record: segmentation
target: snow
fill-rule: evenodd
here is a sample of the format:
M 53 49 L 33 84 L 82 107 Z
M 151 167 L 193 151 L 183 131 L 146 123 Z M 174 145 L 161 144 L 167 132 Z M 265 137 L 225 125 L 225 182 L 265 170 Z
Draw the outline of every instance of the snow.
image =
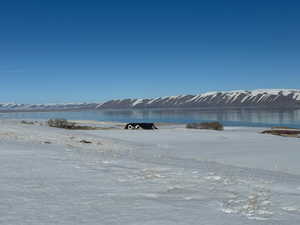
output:
M 151 104 L 157 101 L 158 100 L 162 99 L 160 98 L 155 98 L 151 100 L 146 103 L 147 104 Z
M 183 125 L 161 126 L 159 130 L 151 131 L 134 131 L 119 129 L 87 131 L 74 131 L 50 128 L 41 124 L 25 125 L 16 120 L 0 120 L 0 223 L 9 225 L 28 224 L 34 225 L 41 224 L 154 224 L 199 224 L 216 225 L 226 224 L 237 225 L 267 224 L 298 225 L 300 220 L 300 191 L 299 138 L 290 138 L 261 134 L 262 128 L 225 127 L 225 131 L 212 131 L 185 129 Z M 79 143 L 81 139 L 92 141 L 92 145 Z M 120 124 L 103 123 L 103 125 L 119 127 Z M 102 126 L 98 121 L 97 126 Z
M 96 109 L 100 108 L 103 104 L 104 103 L 97 103 L 96 108 Z
M 258 96 L 261 95 L 257 102 L 258 103 L 265 99 L 266 99 L 270 96 L 277 96 L 274 98 L 276 98 L 280 95 L 286 96 L 292 94 L 294 99 L 296 100 L 300 100 L 300 90 L 288 89 L 256 89 L 258 90 L 249 91 L 241 90 L 227 91 L 213 92 L 209 92 L 197 95 L 196 95 L 188 100 L 186 101 L 189 102 L 196 102 L 203 101 L 210 97 L 211 97 L 210 101 L 212 101 L 218 94 L 222 95 L 222 99 L 226 99 L 226 103 L 231 103 L 235 102 L 238 97 L 242 95 L 247 95 L 242 98 L 241 103 L 242 103 L 249 99 L 254 99 Z
M 241 101 L 241 103 L 245 102 L 250 96 L 245 96 Z
M 163 100 L 168 102 L 171 101 L 178 100 L 186 96 L 184 95 L 180 95 L 176 96 L 168 96 L 163 98 Z
M 143 99 L 139 99 L 135 100 L 132 104 L 134 106 L 138 105 L 139 104 L 143 103 Z
M 294 96 L 295 100 L 300 101 L 300 91 L 298 94 L 297 92 Z

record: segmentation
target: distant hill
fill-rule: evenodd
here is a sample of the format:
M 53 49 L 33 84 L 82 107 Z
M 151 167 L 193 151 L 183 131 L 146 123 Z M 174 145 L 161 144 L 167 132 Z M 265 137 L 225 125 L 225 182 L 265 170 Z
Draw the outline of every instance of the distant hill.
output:
M 81 110 L 85 110 L 94 109 L 100 104 L 98 103 L 77 103 L 57 104 L 25 104 L 5 103 L 0 104 L 0 112 L 24 112 L 45 111 L 60 111 Z
M 126 99 L 112 100 L 102 103 L 80 103 L 58 104 L 20 104 L 10 103 L 0 104 L 0 111 L 3 112 L 37 111 L 60 111 L 106 109 L 136 109 L 159 108 L 216 108 L 214 107 L 227 108 L 237 107 L 244 108 L 300 108 L 300 90 L 280 89 L 258 89 L 260 90 L 246 91 L 241 90 L 235 91 L 230 91 L 212 92 L 196 95 L 184 95 L 164 97 L 149 99 Z

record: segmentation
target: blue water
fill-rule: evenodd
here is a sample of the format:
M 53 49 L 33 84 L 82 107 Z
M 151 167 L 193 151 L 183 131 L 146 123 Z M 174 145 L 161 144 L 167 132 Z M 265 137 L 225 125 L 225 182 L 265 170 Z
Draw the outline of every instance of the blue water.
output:
M 72 120 L 87 120 L 106 121 L 129 122 L 161 122 L 184 123 L 192 122 L 215 121 L 219 121 L 228 126 L 257 126 L 261 127 L 278 126 L 288 126 L 298 128 L 300 128 L 300 110 L 253 110 L 245 109 L 223 110 L 217 110 L 181 109 L 149 109 L 145 110 L 105 110 L 83 111 L 61 112 L 30 112 L 8 113 L 0 113 L 0 118 L 23 119 L 39 119 L 60 118 L 64 118 Z

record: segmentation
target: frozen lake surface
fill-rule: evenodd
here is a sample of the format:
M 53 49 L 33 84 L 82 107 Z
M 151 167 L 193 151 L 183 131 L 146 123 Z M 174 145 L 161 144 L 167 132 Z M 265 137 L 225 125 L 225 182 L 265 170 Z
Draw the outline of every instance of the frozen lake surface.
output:
M 296 225 L 300 224 L 300 139 L 259 134 L 262 128 L 227 127 L 223 131 L 189 130 L 180 125 L 164 126 L 154 131 L 135 131 L 119 129 L 88 131 L 74 131 L 52 128 L 41 125 L 26 125 L 17 120 L 0 120 L 0 224 L 12 225 L 65 224 L 163 224 L 197 224 L 216 225 L 265 224 Z M 92 144 L 83 144 L 80 140 L 89 140 Z M 103 124 L 107 126 L 118 126 L 114 124 Z

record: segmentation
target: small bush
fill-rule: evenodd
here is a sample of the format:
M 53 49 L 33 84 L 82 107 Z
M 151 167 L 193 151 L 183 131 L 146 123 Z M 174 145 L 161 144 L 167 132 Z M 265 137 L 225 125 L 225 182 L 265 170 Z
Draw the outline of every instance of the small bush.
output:
M 49 122 L 47 122 L 50 127 L 62 128 L 67 129 L 74 129 L 76 127 L 75 124 L 76 123 L 69 122 L 65 119 L 61 119 L 57 118 L 58 119 L 51 119 L 47 121 Z
M 269 134 L 283 136 L 293 136 L 298 137 L 299 134 L 300 136 L 300 130 L 293 129 L 287 130 L 289 129 L 273 129 L 269 130 L 266 130 L 261 133 L 265 134 Z
M 85 126 L 80 126 L 75 124 L 77 123 L 67 121 L 66 119 L 50 119 L 49 121 L 48 119 L 47 125 L 51 127 L 67 129 L 74 130 L 94 130 L 101 129 L 97 127 Z
M 91 144 L 93 142 L 85 140 L 81 140 L 80 143 L 89 144 Z
M 34 125 L 34 122 L 30 121 L 28 121 L 22 120 L 21 123 L 23 124 L 30 125 Z
M 224 130 L 224 128 L 222 124 L 218 122 L 206 122 L 204 123 L 190 123 L 186 125 L 186 128 L 195 129 L 201 129 L 218 130 Z

